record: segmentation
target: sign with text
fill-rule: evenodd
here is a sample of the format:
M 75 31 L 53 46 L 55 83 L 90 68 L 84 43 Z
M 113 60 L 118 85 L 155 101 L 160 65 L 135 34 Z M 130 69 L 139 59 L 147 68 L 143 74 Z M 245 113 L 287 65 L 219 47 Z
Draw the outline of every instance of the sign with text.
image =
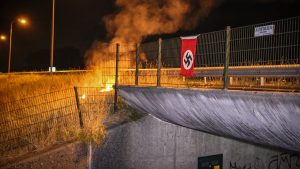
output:
M 255 31 L 254 36 L 257 37 L 272 35 L 274 34 L 275 30 L 275 25 L 267 25 L 265 26 L 255 27 Z
M 181 71 L 180 75 L 185 76 L 194 76 L 194 67 L 196 56 L 196 52 L 197 36 L 194 36 L 190 37 L 181 37 Z

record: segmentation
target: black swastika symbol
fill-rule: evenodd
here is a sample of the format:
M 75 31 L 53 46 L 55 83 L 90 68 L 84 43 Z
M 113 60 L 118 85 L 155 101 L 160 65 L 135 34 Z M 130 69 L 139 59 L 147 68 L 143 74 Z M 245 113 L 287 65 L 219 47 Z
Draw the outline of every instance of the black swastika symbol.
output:
M 186 66 L 186 67 L 190 67 L 190 65 L 193 59 L 190 53 L 191 52 L 187 52 L 184 58 L 184 62 Z

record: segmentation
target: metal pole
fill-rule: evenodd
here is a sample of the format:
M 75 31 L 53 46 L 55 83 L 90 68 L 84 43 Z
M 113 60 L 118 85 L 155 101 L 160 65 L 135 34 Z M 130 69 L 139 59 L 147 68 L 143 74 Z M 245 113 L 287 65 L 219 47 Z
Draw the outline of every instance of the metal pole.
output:
M 55 26 L 54 28 L 55 24 L 54 26 L 55 22 L 55 0 L 52 0 L 53 4 L 52 2 L 52 19 L 51 34 L 51 49 L 50 58 L 51 56 L 50 61 L 50 72 L 52 72 L 54 56 L 54 30 Z
M 230 58 L 230 48 L 231 32 L 231 28 L 232 27 L 228 26 L 226 28 L 226 54 L 225 58 L 223 78 L 224 78 L 224 89 L 228 89 L 228 70 Z
M 117 94 L 118 82 L 118 70 L 119 66 L 118 68 L 119 53 L 119 46 L 121 45 L 117 44 L 116 45 L 116 65 L 115 72 L 116 70 L 115 77 L 115 84 L 114 88 L 115 87 L 114 102 L 114 114 L 117 110 L 117 98 L 118 92 Z
M 82 113 L 80 108 L 80 104 L 78 92 L 77 87 L 74 87 L 75 95 L 76 99 L 76 103 L 79 117 L 80 127 L 81 128 L 83 128 L 83 124 Z
M 135 80 L 135 85 L 138 86 L 138 80 L 139 72 L 139 68 L 138 65 L 139 67 L 140 57 L 140 45 L 138 42 L 136 45 L 136 65 Z
M 10 40 L 9 45 L 9 49 L 8 64 L 8 73 L 10 73 L 11 67 L 11 62 L 12 48 L 12 41 L 13 27 L 13 23 L 15 22 L 11 22 L 10 29 L 10 38 L 9 42 Z
M 158 46 L 159 44 L 158 49 L 158 56 L 157 65 L 158 63 L 157 70 L 157 87 L 160 87 L 161 83 L 160 79 L 161 77 L 161 51 L 162 39 L 160 38 L 159 37 Z

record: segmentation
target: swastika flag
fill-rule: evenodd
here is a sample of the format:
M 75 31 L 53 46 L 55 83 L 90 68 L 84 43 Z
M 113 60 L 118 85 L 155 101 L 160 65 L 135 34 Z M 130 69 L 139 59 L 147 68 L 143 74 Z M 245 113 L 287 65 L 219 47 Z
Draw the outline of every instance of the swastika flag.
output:
M 196 50 L 197 36 L 193 36 L 189 37 L 181 37 L 181 71 L 180 75 L 185 76 L 194 76 L 194 67 L 196 56 Z

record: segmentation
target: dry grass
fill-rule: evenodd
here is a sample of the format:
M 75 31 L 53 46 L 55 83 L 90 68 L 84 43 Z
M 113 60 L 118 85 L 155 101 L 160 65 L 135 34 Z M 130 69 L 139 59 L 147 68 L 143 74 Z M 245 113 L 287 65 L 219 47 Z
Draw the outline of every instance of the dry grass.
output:
M 101 91 L 107 85 L 112 83 L 113 79 L 108 71 L 96 71 L 93 72 L 59 73 L 51 74 L 39 74 L 35 73 L 27 74 L 11 74 L 10 76 L 4 75 L 0 75 L 0 156 L 0 165 L 8 158 L 17 156 L 31 152 L 42 150 L 52 145 L 61 143 L 72 140 L 81 140 L 101 144 L 106 134 L 106 128 L 103 123 L 110 111 L 111 93 L 107 92 L 104 96 Z M 94 86 L 98 88 L 91 88 L 90 90 L 78 89 L 80 98 L 82 117 L 83 115 L 84 128 L 80 129 L 78 111 L 73 86 Z M 81 98 L 83 94 L 86 95 L 86 99 Z
M 8 78 L 8 75 L 0 75 L 0 103 L 9 102 L 7 101 L 16 100 L 45 93 L 49 93 L 54 91 L 58 91 L 62 89 L 72 88 L 75 86 L 86 87 L 84 86 L 104 87 L 106 83 L 110 83 L 114 82 L 113 74 L 110 74 L 110 72 L 97 71 L 93 72 L 85 72 L 65 73 L 45 74 L 31 73 L 33 74 L 11 74 Z

